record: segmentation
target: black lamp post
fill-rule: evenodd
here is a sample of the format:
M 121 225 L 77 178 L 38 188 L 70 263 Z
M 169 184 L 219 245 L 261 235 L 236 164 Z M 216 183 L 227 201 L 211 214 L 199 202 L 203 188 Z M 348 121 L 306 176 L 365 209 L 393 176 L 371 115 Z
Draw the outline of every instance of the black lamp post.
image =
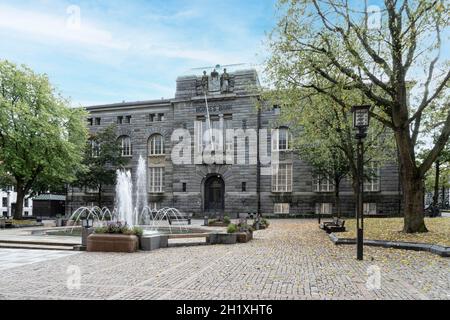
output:
M 86 217 L 88 218 L 83 218 L 82 221 L 82 227 L 86 229 L 92 228 L 94 220 L 91 218 Z
M 367 132 L 370 122 L 369 109 L 370 111 L 370 105 L 361 105 L 352 107 L 353 119 L 353 125 L 357 132 L 355 136 L 358 142 L 357 147 L 358 188 L 357 199 L 356 226 L 357 228 L 357 260 L 363 260 L 363 240 L 364 220 L 363 205 L 364 183 L 364 175 L 363 154 L 364 156 L 363 139 L 367 137 Z

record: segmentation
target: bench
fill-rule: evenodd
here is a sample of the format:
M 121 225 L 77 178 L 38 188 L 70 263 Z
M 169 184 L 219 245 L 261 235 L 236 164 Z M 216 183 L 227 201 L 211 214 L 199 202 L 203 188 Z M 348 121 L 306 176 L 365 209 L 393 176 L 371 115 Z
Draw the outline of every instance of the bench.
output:
M 320 225 L 320 228 L 324 230 L 328 233 L 337 232 L 344 232 L 346 231 L 345 226 L 345 220 L 344 220 L 337 218 L 333 218 L 333 221 L 329 222 L 325 222 Z
M 188 225 L 191 225 L 191 217 L 189 216 L 179 216 L 175 218 L 169 217 L 169 216 L 167 217 L 169 225 L 172 225 L 173 222 L 176 222 L 187 221 Z

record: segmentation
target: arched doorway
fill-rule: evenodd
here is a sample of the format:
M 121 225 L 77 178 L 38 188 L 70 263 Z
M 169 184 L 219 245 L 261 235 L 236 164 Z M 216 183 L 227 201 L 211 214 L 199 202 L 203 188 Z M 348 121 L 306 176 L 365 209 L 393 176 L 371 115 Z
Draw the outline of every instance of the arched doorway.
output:
M 213 213 L 222 213 L 224 210 L 225 186 L 224 181 L 220 175 L 214 175 L 209 177 L 205 180 L 204 187 L 204 207 L 206 212 Z

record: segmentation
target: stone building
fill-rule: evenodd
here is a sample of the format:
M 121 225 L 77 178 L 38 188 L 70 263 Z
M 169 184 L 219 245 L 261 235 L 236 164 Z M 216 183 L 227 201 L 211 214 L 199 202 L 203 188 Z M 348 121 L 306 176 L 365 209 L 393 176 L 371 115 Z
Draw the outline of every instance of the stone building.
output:
M 129 165 L 134 181 L 139 156 L 144 156 L 147 164 L 148 200 L 151 208 L 175 207 L 183 212 L 201 216 L 208 214 L 212 216 L 221 213 L 234 217 L 241 213 L 286 214 L 292 215 L 335 212 L 333 186 L 325 180 L 313 176 L 311 168 L 290 149 L 288 128 L 276 124 L 280 109 L 276 106 L 261 109 L 256 107 L 258 96 L 253 89 L 260 86 L 256 70 L 240 70 L 233 72 L 215 70 L 209 74 L 178 77 L 175 98 L 157 100 L 121 103 L 88 107 L 89 117 L 88 121 L 89 129 L 94 133 L 112 124 L 117 124 L 117 136 L 122 146 L 122 155 L 129 158 Z M 400 212 L 400 198 L 398 172 L 396 165 L 387 165 L 376 169 L 378 176 L 365 183 L 365 209 L 368 214 L 394 215 Z M 96 191 L 71 189 L 68 193 L 66 210 L 71 211 L 80 206 L 95 203 Z M 346 179 L 340 189 L 343 212 L 354 215 L 355 205 L 350 180 Z M 178 138 L 184 132 L 189 132 L 191 148 L 181 151 L 182 161 L 174 159 L 180 156 L 179 147 L 181 141 L 186 142 L 185 138 Z M 114 186 L 102 195 L 111 208 L 114 204 Z M 244 136 L 227 139 L 226 129 L 240 129 Z M 199 146 L 206 148 L 213 159 L 201 159 L 202 154 Z M 223 139 L 217 134 L 208 134 L 207 128 L 218 129 Z

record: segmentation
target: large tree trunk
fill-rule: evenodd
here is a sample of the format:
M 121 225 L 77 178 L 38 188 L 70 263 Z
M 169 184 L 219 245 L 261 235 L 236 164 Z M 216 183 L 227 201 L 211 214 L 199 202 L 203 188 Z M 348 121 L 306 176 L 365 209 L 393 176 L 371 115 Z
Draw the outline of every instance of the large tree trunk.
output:
M 16 189 L 17 190 L 17 194 L 16 205 L 14 214 L 13 218 L 16 220 L 22 220 L 23 218 L 23 209 L 25 194 L 26 196 L 25 192 L 22 187 L 18 185 Z
M 439 194 L 439 183 L 440 167 L 440 163 L 438 159 L 435 163 L 435 177 L 434 186 L 433 203 L 433 207 L 437 207 L 438 206 Z
M 420 172 L 416 165 L 414 151 L 411 145 L 412 143 L 408 126 L 406 129 L 396 131 L 395 135 L 399 152 L 399 156 L 401 163 L 401 175 L 404 204 L 404 223 L 403 232 L 408 233 L 415 233 L 426 232 L 428 231 L 425 225 L 424 218 L 424 177 Z
M 405 213 L 404 218 L 404 225 L 403 232 L 407 233 L 426 232 L 428 231 L 425 225 L 424 220 L 424 182 L 422 177 L 416 176 L 411 173 L 403 173 L 403 185 Z
M 340 185 L 339 181 L 335 180 L 335 203 L 337 210 L 337 217 L 340 218 L 341 216 L 341 210 L 340 193 Z

